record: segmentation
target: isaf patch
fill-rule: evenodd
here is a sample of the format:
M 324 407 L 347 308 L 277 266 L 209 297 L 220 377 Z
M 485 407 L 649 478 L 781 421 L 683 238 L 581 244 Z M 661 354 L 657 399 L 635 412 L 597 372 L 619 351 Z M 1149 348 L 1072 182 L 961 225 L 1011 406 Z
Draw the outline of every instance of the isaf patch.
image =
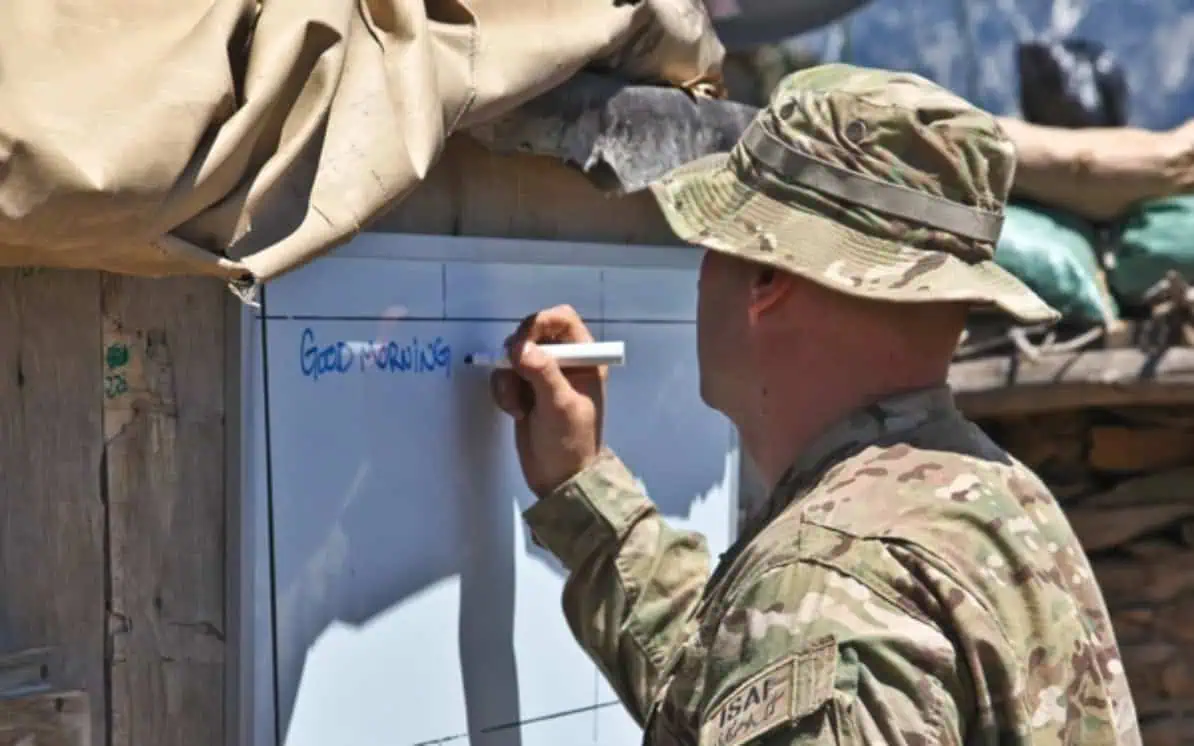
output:
M 837 665 L 837 643 L 832 636 L 821 639 L 805 650 L 785 657 L 756 674 L 733 690 L 705 719 L 701 727 L 699 746 L 742 746 L 782 725 L 792 723 L 813 712 L 832 697 Z

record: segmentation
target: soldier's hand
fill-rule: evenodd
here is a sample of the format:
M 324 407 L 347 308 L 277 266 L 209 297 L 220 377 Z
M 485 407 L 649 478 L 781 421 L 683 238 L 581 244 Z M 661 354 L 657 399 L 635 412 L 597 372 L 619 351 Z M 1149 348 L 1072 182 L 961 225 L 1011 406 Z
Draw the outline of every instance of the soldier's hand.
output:
M 537 496 L 543 497 L 597 459 L 601 447 L 606 366 L 563 369 L 535 344 L 593 342 L 593 337 L 575 311 L 570 306 L 558 306 L 527 317 L 506 341 L 507 354 L 511 362 L 511 370 L 498 370 L 493 373 L 491 383 L 495 403 L 514 418 L 516 440 L 521 466 L 528 485 Z

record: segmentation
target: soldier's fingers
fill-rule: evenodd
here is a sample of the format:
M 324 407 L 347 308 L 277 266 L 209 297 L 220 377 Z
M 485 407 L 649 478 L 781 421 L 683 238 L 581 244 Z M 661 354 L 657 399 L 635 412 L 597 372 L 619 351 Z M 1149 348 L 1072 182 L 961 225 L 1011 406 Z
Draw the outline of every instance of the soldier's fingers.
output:
M 529 409 L 529 404 L 521 390 L 525 385 L 514 371 L 506 370 L 497 370 L 492 373 L 490 377 L 491 394 L 496 405 L 505 412 L 517 420 L 525 417 Z
M 539 343 L 573 343 L 594 341 L 592 335 L 575 309 L 568 305 L 560 305 L 534 313 L 524 318 L 516 329 L 507 339 L 505 344 L 508 351 L 519 348 L 528 341 Z
M 535 401 L 560 402 L 575 394 L 572 384 L 564 374 L 556 360 L 547 354 L 533 341 L 528 341 L 520 347 L 512 348 L 509 354 L 512 369 L 518 376 L 530 385 L 534 392 Z

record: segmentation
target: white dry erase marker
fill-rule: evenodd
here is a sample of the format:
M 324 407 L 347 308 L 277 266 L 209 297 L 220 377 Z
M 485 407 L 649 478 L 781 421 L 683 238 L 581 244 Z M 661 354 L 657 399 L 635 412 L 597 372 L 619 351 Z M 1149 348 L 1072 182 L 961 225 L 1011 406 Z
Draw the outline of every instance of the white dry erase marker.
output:
M 605 365 L 623 365 L 625 361 L 624 341 L 604 342 L 549 344 L 539 344 L 540 348 L 563 368 L 586 367 Z M 464 364 L 482 367 L 509 368 L 510 364 L 505 352 L 496 355 L 488 353 L 475 353 L 464 356 Z

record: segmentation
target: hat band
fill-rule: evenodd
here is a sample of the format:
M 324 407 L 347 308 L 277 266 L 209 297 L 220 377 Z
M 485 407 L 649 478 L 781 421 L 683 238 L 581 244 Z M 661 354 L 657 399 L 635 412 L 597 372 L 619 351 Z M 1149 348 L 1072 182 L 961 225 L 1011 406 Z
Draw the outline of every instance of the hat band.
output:
M 752 158 L 773 170 L 784 180 L 792 184 L 808 187 L 848 202 L 977 241 L 996 243 L 1002 227 L 1003 215 L 963 205 L 938 196 L 914 190 L 842 168 L 795 149 L 767 129 L 757 117 L 748 127 L 740 142 Z

